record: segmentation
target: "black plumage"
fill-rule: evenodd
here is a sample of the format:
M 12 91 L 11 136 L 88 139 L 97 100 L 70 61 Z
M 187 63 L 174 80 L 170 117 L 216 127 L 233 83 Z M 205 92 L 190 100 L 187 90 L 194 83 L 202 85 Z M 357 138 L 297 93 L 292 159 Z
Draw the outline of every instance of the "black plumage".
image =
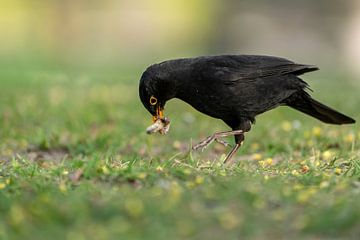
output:
M 302 74 L 317 70 L 317 66 L 298 64 L 283 58 L 268 56 L 246 55 L 222 55 L 172 60 L 150 66 L 143 74 L 140 81 L 139 92 L 142 103 L 154 117 L 154 119 L 163 118 L 162 111 L 166 102 L 172 98 L 177 98 L 186 102 L 201 112 L 215 118 L 222 119 L 233 131 L 219 134 L 215 134 L 199 144 L 194 149 L 205 147 L 214 140 L 219 140 L 222 136 L 234 135 L 236 144 L 232 152 L 227 156 L 226 161 L 234 154 L 244 139 L 244 133 L 250 130 L 251 125 L 255 120 L 255 116 L 281 105 L 286 105 L 318 119 L 326 123 L 335 124 L 344 124 L 355 123 L 355 120 L 313 99 L 306 91 L 308 84 L 298 77 Z

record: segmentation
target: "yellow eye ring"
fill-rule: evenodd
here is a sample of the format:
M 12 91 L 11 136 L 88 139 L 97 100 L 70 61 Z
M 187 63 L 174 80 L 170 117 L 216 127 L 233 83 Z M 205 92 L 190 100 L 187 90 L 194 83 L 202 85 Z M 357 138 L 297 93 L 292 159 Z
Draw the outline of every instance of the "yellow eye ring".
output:
M 151 96 L 150 99 L 150 104 L 152 105 L 156 105 L 157 103 L 157 98 L 156 98 L 153 96 Z

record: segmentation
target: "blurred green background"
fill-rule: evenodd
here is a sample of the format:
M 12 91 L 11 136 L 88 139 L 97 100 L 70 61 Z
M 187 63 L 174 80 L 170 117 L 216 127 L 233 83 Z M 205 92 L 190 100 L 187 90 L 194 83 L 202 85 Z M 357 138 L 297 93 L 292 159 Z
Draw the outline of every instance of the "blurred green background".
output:
M 33 1 L 16 0 L 0 2 L 0 72 L 3 76 L 0 81 L 4 83 L 10 79 L 6 74 L 27 74 L 32 79 L 45 78 L 43 73 L 51 70 L 59 78 L 67 79 L 73 83 L 89 79 L 96 82 L 107 81 L 127 84 L 136 95 L 135 87 L 144 69 L 151 64 L 173 58 L 220 54 L 260 54 L 282 56 L 297 62 L 318 65 L 322 71 L 313 74 L 310 84 L 316 87 L 318 83 L 325 96 L 333 90 L 332 84 L 359 89 L 360 36 L 360 1 L 319 0 L 315 2 L 310 0 L 300 1 L 277 0 L 270 3 L 266 1 L 205 0 L 183 1 L 147 0 L 135 1 L 127 0 L 115 1 L 111 0 L 99 1 L 51 1 L 41 0 Z
M 360 61 L 360 2 L 355 0 L 343 2 L 338 0 L 302 1 L 292 1 L 278 0 L 270 3 L 266 1 L 205 0 L 183 1 L 147 0 L 135 1 L 127 0 L 115 1 L 111 0 L 99 1 L 48 1 L 44 0 L 30 1 L 13 0 L 15 1 L 1 1 L 0 12 L 0 82 L 4 90 L 6 85 L 17 86 L 18 100 L 23 88 L 29 95 L 36 94 L 42 89 L 46 93 L 49 103 L 57 106 L 68 103 L 69 109 L 74 102 L 89 101 L 93 94 L 102 94 L 107 97 L 106 101 L 117 107 L 118 114 L 126 116 L 130 108 L 138 114 L 138 124 L 133 130 L 139 133 L 147 124 L 139 118 L 148 119 L 148 114 L 137 99 L 137 89 L 140 76 L 147 66 L 168 59 L 218 54 L 260 54 L 281 56 L 300 63 L 313 64 L 320 67 L 320 71 L 305 76 L 314 90 L 314 96 L 328 104 L 357 117 L 358 112 L 354 110 L 359 101 L 355 92 L 360 89 L 360 71 L 358 65 Z M 167 104 L 170 117 L 178 114 L 170 104 L 177 104 L 177 99 Z M 179 103 L 176 108 L 196 115 L 193 110 Z M 286 115 L 301 119 L 302 115 L 289 111 Z M 127 103 L 120 98 L 127 96 Z M 342 97 L 351 90 L 347 98 Z M 24 93 L 22 97 L 31 98 Z M 32 111 L 38 111 L 34 105 Z M 85 91 L 88 87 L 92 92 Z M 3 95 L 6 100 L 10 97 Z M 56 115 L 60 111 L 54 110 Z
M 302 77 L 311 85 L 315 98 L 359 120 L 360 86 L 360 0 L 318 0 L 289 1 L 183 0 L 86 0 L 0 0 L 0 239 L 116 239 L 121 236 L 125 239 L 290 239 L 358 239 L 360 226 L 359 183 L 360 170 L 359 129 L 357 124 L 349 126 L 330 126 L 285 107 L 260 115 L 237 156 L 234 166 L 222 166 L 221 160 L 227 150 L 216 144 L 203 153 L 189 153 L 189 145 L 214 132 L 229 129 L 220 121 L 204 116 L 179 100 L 172 100 L 166 106 L 166 114 L 173 120 L 168 136 L 147 136 L 144 129 L 151 123 L 150 115 L 143 107 L 138 96 L 138 85 L 141 74 L 148 65 L 168 59 L 217 54 L 260 54 L 281 56 L 300 63 L 317 65 L 321 70 Z
M 238 54 L 242 53 L 278 55 L 301 61 L 318 64 L 326 70 L 327 65 L 346 67 L 356 72 L 360 51 L 358 44 L 360 36 L 359 23 L 360 7 L 358 1 L 320 0 L 315 2 L 310 0 L 298 1 L 275 0 L 270 3 L 266 1 L 205 0 L 183 1 L 147 0 L 133 1 L 127 0 L 115 1 L 111 0 L 99 1 L 74 1 L 66 0 L 60 1 L 50 0 L 24 1 L 20 0 L 6 1 L 0 2 L 0 53 L 3 60 L 18 58 L 29 60 L 41 58 L 57 59 L 72 64 L 113 65 L 115 61 L 119 65 L 125 63 L 147 64 L 170 58 L 212 54 L 229 53 Z

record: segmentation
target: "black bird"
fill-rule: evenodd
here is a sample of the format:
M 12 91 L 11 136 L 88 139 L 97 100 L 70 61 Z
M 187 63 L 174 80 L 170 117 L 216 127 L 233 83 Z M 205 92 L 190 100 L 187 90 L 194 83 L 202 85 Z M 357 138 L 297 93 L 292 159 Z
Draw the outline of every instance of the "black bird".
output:
M 298 64 L 286 59 L 272 56 L 248 55 L 222 55 L 220 56 L 209 56 L 171 60 L 152 65 L 146 69 L 141 78 L 139 88 L 139 95 L 144 106 L 153 116 L 154 122 L 164 123 L 162 127 L 168 127 L 168 119 L 164 118 L 163 111 L 166 101 L 175 98 L 183 100 L 199 111 L 209 116 L 223 120 L 233 131 L 215 133 L 192 148 L 196 149 L 203 149 L 215 140 L 225 145 L 229 145 L 219 138 L 235 135 L 235 145 L 224 161 L 226 162 L 233 156 L 244 140 L 244 133 L 249 131 L 257 115 L 282 105 L 286 105 L 318 119 L 323 122 L 331 124 L 348 124 L 355 123 L 355 120 L 313 99 L 305 90 L 310 87 L 298 76 L 319 69 L 315 66 L 311 65 Z

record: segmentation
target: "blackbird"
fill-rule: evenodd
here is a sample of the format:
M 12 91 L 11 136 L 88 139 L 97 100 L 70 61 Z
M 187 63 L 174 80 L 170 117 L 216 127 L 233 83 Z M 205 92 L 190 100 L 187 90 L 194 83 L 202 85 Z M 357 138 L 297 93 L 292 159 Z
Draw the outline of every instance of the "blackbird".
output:
M 312 65 L 298 64 L 283 58 L 270 56 L 252 55 L 221 55 L 219 56 L 208 56 L 170 60 L 149 66 L 141 77 L 139 88 L 140 99 L 147 110 L 152 114 L 155 127 L 149 128 L 148 134 L 157 129 L 162 133 L 167 132 L 169 127 L 169 119 L 165 118 L 163 112 L 166 101 L 175 98 L 181 99 L 199 111 L 212 117 L 223 120 L 233 131 L 215 133 L 193 147 L 194 150 L 203 149 L 214 141 L 227 145 L 225 141 L 221 140 L 222 137 L 235 136 L 235 145 L 225 159 L 225 163 L 234 155 L 244 140 L 244 133 L 250 131 L 251 126 L 255 121 L 255 116 L 282 105 L 288 106 L 300 111 L 328 124 L 348 124 L 355 123 L 355 120 L 313 99 L 306 90 L 310 88 L 299 76 L 319 69 Z M 161 131 L 162 126 L 165 130 Z

